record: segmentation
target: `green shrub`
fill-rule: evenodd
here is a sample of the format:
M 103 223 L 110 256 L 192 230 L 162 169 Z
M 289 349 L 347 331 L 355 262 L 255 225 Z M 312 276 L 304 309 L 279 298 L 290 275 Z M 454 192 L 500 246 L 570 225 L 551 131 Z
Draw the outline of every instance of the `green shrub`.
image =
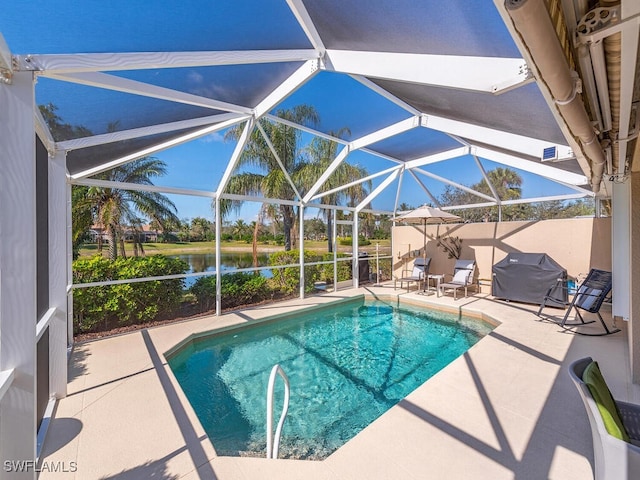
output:
M 183 292 L 183 278 L 158 281 L 150 281 L 75 289 L 73 310 L 75 334 L 97 330 L 100 323 L 105 328 L 114 323 L 118 325 L 128 325 L 152 321 L 161 313 L 172 313 L 180 303 Z M 114 261 L 99 256 L 73 261 L 73 271 L 74 283 L 81 283 L 160 276 L 185 273 L 188 269 L 188 264 L 182 260 L 161 255 L 155 255 L 147 257 L 118 258 Z
M 339 261 L 337 264 L 337 280 L 338 282 L 350 279 L 351 277 L 352 262 L 346 261 Z M 321 274 L 320 276 L 322 281 L 333 283 L 334 273 L 334 268 L 333 263 L 322 265 Z M 323 261 L 333 261 L 334 255 L 333 253 L 325 253 L 322 258 Z M 344 253 L 338 252 L 336 257 L 341 258 L 350 257 L 352 256 Z
M 272 281 L 279 290 L 285 294 L 292 294 L 298 290 L 300 281 L 300 270 L 298 266 L 275 269 L 273 271 L 273 276 Z M 291 250 L 272 253 L 269 257 L 269 265 L 272 266 L 294 264 L 299 264 L 299 250 Z M 305 266 L 305 292 L 312 292 L 314 284 L 320 277 L 321 266 L 317 265 Z M 314 252 L 308 251 L 304 251 L 304 260 L 305 264 L 320 261 L 322 257 Z
M 271 298 L 272 292 L 266 278 L 255 274 L 242 272 L 227 274 L 222 276 L 221 291 L 221 304 L 222 308 L 230 308 L 259 302 Z M 216 296 L 216 276 L 199 277 L 189 291 L 195 296 L 202 311 L 206 311 L 215 308 Z
M 340 245 L 347 246 L 351 246 L 353 242 L 352 237 L 343 237 L 338 239 Z M 362 236 L 359 236 L 358 243 L 359 246 L 364 246 L 371 245 L 371 241 L 366 238 Z

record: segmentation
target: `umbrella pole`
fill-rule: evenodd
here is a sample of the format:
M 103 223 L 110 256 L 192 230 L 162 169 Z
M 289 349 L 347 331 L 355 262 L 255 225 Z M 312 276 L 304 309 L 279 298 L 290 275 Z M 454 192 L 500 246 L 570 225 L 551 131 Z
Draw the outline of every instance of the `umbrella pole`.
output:
M 426 269 L 426 230 L 427 220 L 425 217 L 424 221 L 423 240 L 423 293 L 427 291 L 426 290 L 428 286 L 428 273 Z

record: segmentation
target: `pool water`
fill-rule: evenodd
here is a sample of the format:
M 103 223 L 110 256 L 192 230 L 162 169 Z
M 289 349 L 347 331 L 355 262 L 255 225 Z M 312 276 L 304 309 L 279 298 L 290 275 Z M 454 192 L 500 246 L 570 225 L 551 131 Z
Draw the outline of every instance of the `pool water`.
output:
M 324 459 L 382 414 L 476 343 L 494 327 L 485 323 L 456 315 L 381 302 L 357 301 L 308 313 L 292 319 L 208 337 L 191 343 L 169 359 L 169 364 L 219 455 L 234 456 L 266 456 L 266 395 L 268 379 L 273 365 L 280 364 L 289 378 L 291 387 L 290 405 L 281 440 L 279 458 Z M 283 382 L 279 377 L 276 382 L 274 409 L 274 425 L 280 416 L 283 398 Z

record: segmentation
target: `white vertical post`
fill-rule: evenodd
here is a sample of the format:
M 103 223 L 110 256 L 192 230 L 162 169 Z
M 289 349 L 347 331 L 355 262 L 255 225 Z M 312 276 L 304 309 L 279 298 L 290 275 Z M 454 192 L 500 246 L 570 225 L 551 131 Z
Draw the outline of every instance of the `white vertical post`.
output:
M 337 247 L 337 240 L 336 242 L 337 234 L 337 228 L 336 209 L 333 212 L 333 222 L 331 232 L 331 238 L 333 254 L 333 268 L 334 272 L 333 277 L 333 293 L 337 292 L 338 278 L 338 264 L 337 260 L 338 256 Z
M 67 286 L 67 345 L 72 346 L 74 342 L 73 321 L 73 289 L 71 288 L 73 283 L 73 237 L 72 194 L 72 186 L 67 180 L 66 185 L 66 193 L 65 197 L 66 201 L 66 224 L 67 228 L 66 233 L 66 241 L 67 263 L 66 270 Z
M 15 377 L 0 403 L 0 479 L 36 479 L 35 467 L 20 473 L 7 471 L 5 462 L 18 461 L 36 461 L 36 326 L 37 316 L 36 283 L 36 203 L 35 186 L 36 178 L 33 77 L 31 73 L 16 72 L 12 84 L 0 84 L 0 199 L 0 371 L 15 369 Z
M 622 183 L 612 182 L 612 286 L 612 315 L 628 320 L 630 316 L 630 308 L 631 262 L 630 216 L 631 212 L 631 184 L 629 180 Z
M 221 316 L 221 281 L 222 277 L 220 269 L 221 255 L 221 224 L 220 201 L 219 193 L 215 199 L 215 251 L 216 273 L 216 316 Z
M 300 277 L 299 294 L 300 298 L 303 299 L 305 295 L 305 283 L 304 260 L 304 206 L 300 203 L 299 210 L 299 251 Z
M 52 319 L 49 328 L 50 368 L 50 393 L 57 398 L 66 397 L 67 375 L 67 298 L 66 289 L 68 281 L 67 274 L 68 269 L 67 242 L 67 203 L 66 156 L 65 152 L 58 152 L 53 156 L 49 156 L 48 179 L 48 185 L 49 197 L 48 201 L 49 257 L 49 306 L 56 308 L 57 312 Z
M 358 253 L 359 243 L 358 232 L 359 224 L 358 219 L 359 215 L 357 211 L 353 210 L 352 239 L 353 261 L 352 265 L 353 277 L 353 285 L 354 289 L 359 287 L 359 262 Z

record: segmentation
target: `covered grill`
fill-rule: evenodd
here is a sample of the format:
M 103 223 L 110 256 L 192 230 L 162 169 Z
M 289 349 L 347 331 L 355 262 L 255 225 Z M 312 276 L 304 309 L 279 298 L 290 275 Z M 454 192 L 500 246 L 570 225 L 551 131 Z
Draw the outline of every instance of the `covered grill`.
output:
M 564 303 L 547 301 L 549 306 L 565 307 L 568 299 L 567 286 L 567 271 L 549 256 L 543 253 L 529 253 L 511 252 L 502 260 L 492 267 L 493 276 L 492 287 L 492 295 L 497 298 L 528 303 L 540 304 L 550 288 L 553 288 L 549 296 L 564 301 Z

